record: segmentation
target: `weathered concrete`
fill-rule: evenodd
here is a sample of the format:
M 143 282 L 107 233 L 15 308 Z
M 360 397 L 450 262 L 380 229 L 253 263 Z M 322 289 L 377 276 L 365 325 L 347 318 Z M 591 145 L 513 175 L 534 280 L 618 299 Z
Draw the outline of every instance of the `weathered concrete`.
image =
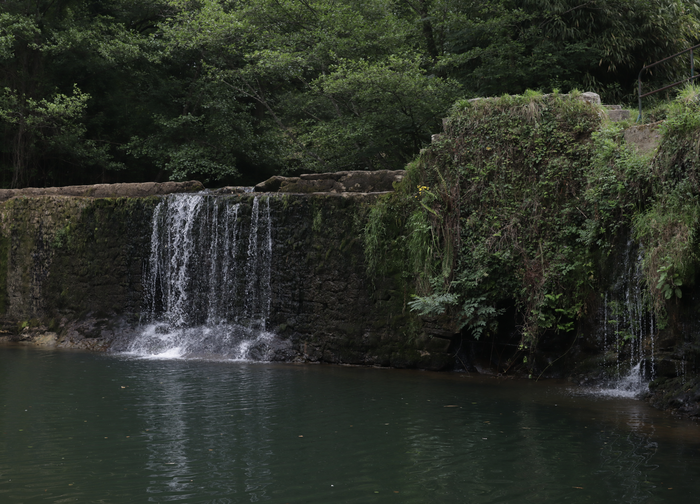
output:
M 582 100 L 590 104 L 595 105 L 601 105 L 601 101 L 600 97 L 597 93 L 591 92 L 584 92 L 578 97 Z
M 630 111 L 622 109 L 621 105 L 604 105 L 605 110 L 606 109 L 608 117 L 611 121 L 616 122 L 625 120 L 630 119 Z
M 39 188 L 7 189 L 0 189 L 0 203 L 14 197 L 64 196 L 102 198 L 119 197 L 142 197 L 175 193 L 194 192 L 204 190 L 202 183 L 198 181 L 188 181 L 186 182 L 168 182 L 158 183 L 154 182 L 136 183 L 105 184 Z
M 643 154 L 647 154 L 655 152 L 659 147 L 661 140 L 661 135 L 659 130 L 662 120 L 654 123 L 637 125 L 626 129 L 624 132 L 624 138 L 627 143 L 635 146 L 638 151 Z
M 275 176 L 255 186 L 255 192 L 305 193 L 303 194 L 318 193 L 341 193 L 345 192 L 358 193 L 371 193 L 392 191 L 395 183 L 401 182 L 405 174 L 405 170 L 379 170 L 377 171 L 344 171 L 332 173 L 304 174 L 298 177 L 289 177 Z

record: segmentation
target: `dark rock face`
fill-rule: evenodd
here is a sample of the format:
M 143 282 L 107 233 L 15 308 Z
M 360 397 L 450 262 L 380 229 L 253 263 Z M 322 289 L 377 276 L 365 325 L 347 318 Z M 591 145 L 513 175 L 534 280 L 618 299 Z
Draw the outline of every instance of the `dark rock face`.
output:
M 440 337 L 406 308 L 407 293 L 397 288 L 390 279 L 371 280 L 366 276 L 363 249 L 364 222 L 371 203 L 378 196 L 373 194 L 341 195 L 326 194 L 313 196 L 285 195 L 272 199 L 273 217 L 273 293 L 270 325 L 279 334 L 292 340 L 299 356 L 306 361 L 435 369 L 451 367 L 453 358 L 446 352 L 451 340 Z
M 75 321 L 91 317 L 106 320 L 113 316 L 138 316 L 141 303 L 141 279 L 143 262 L 148 253 L 150 220 L 157 198 L 127 198 L 101 199 L 55 196 L 15 198 L 0 204 L 1 229 L 0 242 L 0 283 L 4 285 L 0 298 L 0 308 L 5 326 L 14 323 L 29 323 L 33 326 L 45 325 L 56 328 L 59 323 L 65 327 Z M 86 336 L 98 336 L 101 331 L 79 329 Z M 100 324 L 82 325 L 99 327 Z

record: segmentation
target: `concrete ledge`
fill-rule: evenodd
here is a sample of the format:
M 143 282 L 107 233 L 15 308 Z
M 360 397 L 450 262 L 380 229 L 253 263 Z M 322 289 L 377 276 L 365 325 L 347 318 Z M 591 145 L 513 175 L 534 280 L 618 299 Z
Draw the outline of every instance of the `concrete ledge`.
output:
M 270 192 L 306 194 L 315 193 L 372 193 L 393 191 L 395 182 L 400 182 L 405 176 L 405 170 L 378 170 L 376 171 L 343 171 L 330 173 L 308 174 L 303 174 L 298 177 L 289 177 L 275 176 L 255 186 L 255 192 Z
M 142 197 L 175 193 L 197 192 L 205 189 L 200 181 L 188 181 L 186 182 L 170 182 L 158 183 L 154 182 L 85 185 L 60 187 L 38 188 L 8 189 L 0 189 L 0 202 L 16 197 L 59 196 L 89 197 L 94 198 L 125 197 Z
M 659 146 L 661 140 L 661 136 L 659 131 L 659 127 L 662 121 L 658 121 L 658 122 L 633 126 L 625 130 L 624 131 L 624 138 L 627 143 L 635 145 L 639 153 L 646 154 L 655 151 Z

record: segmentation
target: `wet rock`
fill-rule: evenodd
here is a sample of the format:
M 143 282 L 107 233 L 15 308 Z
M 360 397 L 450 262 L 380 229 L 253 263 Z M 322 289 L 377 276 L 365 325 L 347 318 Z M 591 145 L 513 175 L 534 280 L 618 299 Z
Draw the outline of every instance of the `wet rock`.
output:
M 652 367 L 651 359 L 649 358 L 645 359 L 645 375 L 649 377 L 653 374 L 658 377 L 666 377 L 673 378 L 679 376 L 679 369 L 682 369 L 682 363 L 678 360 L 665 357 L 658 357 L 658 355 Z

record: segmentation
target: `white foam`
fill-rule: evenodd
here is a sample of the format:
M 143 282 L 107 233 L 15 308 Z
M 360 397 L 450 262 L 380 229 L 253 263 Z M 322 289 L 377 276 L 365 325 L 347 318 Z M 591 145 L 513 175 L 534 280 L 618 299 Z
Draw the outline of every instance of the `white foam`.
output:
M 221 324 L 214 326 L 200 326 L 170 330 L 165 324 L 148 324 L 130 342 L 125 355 L 141 358 L 154 359 L 222 359 L 236 361 L 270 361 L 270 353 L 276 337 L 273 333 L 250 328 L 236 324 Z
M 184 353 L 182 347 L 172 347 L 163 352 L 151 355 L 145 356 L 143 357 L 148 357 L 154 359 L 160 359 L 164 360 L 173 359 L 179 359 L 183 358 Z
M 272 219 L 269 198 L 254 196 L 249 213 L 241 203 L 229 198 L 219 198 L 202 194 L 183 194 L 164 197 L 154 211 L 150 259 L 144 277 L 145 297 L 149 323 L 124 345 L 125 355 L 153 359 L 222 359 L 240 361 L 270 360 L 275 336 L 266 330 L 271 304 Z
M 643 378 L 641 370 L 641 360 L 630 371 L 627 375 L 605 387 L 601 387 L 593 389 L 594 395 L 616 398 L 636 398 L 648 391 L 648 384 Z

